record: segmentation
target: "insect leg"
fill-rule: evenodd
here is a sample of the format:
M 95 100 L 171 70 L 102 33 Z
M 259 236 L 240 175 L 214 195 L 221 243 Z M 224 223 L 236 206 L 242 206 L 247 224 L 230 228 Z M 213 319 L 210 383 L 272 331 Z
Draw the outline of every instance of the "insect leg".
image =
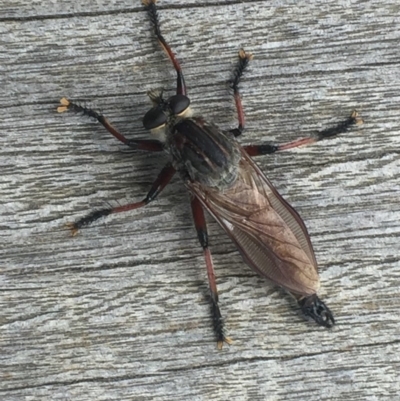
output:
M 195 225 L 199 240 L 200 243 L 203 249 L 206 265 L 211 297 L 211 306 L 214 330 L 217 340 L 218 348 L 222 350 L 223 342 L 229 344 L 233 341 L 229 338 L 225 337 L 222 317 L 218 303 L 218 294 L 214 269 L 211 253 L 208 247 L 208 236 L 206 223 L 202 206 L 197 198 L 193 198 L 191 202 L 191 206 Z
M 154 27 L 154 32 L 161 46 L 165 52 L 172 63 L 177 74 L 177 88 L 176 93 L 179 94 L 186 95 L 187 93 L 185 82 L 182 70 L 180 64 L 172 50 L 164 38 L 161 33 L 160 26 L 157 9 L 155 4 L 157 0 L 141 0 L 147 11 L 151 21 Z
M 151 151 L 163 151 L 163 145 L 160 141 L 154 140 L 130 140 L 116 130 L 108 121 L 104 116 L 97 112 L 91 109 L 74 103 L 65 98 L 60 99 L 61 105 L 56 110 L 61 113 L 69 110 L 94 118 L 104 126 L 108 132 L 109 132 L 116 138 L 122 142 L 130 147 L 138 150 Z
M 274 144 L 270 144 L 252 145 L 243 146 L 247 153 L 251 156 L 255 156 L 269 154 L 274 153 L 278 151 L 286 150 L 297 147 L 314 143 L 347 132 L 352 125 L 361 125 L 363 122 L 357 111 L 354 110 L 348 118 L 335 126 L 318 132 L 314 135 L 306 138 L 302 138 L 294 141 L 278 145 Z
M 142 207 L 154 200 L 171 180 L 177 170 L 173 167 L 169 162 L 161 171 L 144 199 L 138 202 L 124 205 L 113 208 L 107 208 L 94 211 L 74 223 L 68 223 L 67 226 L 72 232 L 72 236 L 76 235 L 79 229 L 92 223 L 97 220 L 110 214 L 124 212 Z
M 242 48 L 239 52 L 239 60 L 233 74 L 233 77 L 230 82 L 234 93 L 234 98 L 238 116 L 238 128 L 231 130 L 235 137 L 240 136 L 244 129 L 245 120 L 243 108 L 240 95 L 238 86 L 241 78 L 250 61 L 252 60 L 253 56 L 251 53 L 246 53 Z

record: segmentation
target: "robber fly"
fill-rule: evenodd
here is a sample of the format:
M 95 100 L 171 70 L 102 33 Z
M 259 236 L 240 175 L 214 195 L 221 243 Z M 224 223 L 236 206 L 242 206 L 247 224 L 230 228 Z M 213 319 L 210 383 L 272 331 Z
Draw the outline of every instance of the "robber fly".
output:
M 134 149 L 153 152 L 167 151 L 171 159 L 162 169 L 147 195 L 142 201 L 113 208 L 97 210 L 69 225 L 73 235 L 81 228 L 107 215 L 139 208 L 154 200 L 171 180 L 177 171 L 191 195 L 191 206 L 199 241 L 203 249 L 211 294 L 211 307 L 214 330 L 219 347 L 232 341 L 225 334 L 223 322 L 218 303 L 218 295 L 213 263 L 208 244 L 208 237 L 204 209 L 210 213 L 234 242 L 246 263 L 254 270 L 291 294 L 297 301 L 305 317 L 325 327 L 332 327 L 335 322 L 332 312 L 316 294 L 320 286 L 317 264 L 307 230 L 300 216 L 281 196 L 250 157 L 272 153 L 308 144 L 346 132 L 353 124 L 361 124 L 362 120 L 354 110 L 347 119 L 336 126 L 319 132 L 313 136 L 285 144 L 275 145 L 269 144 L 242 146 L 235 140 L 244 131 L 244 114 L 238 87 L 240 80 L 253 55 L 240 49 L 239 58 L 230 83 L 232 88 L 238 116 L 238 128 L 225 132 L 201 116 L 193 116 L 181 67 L 172 50 L 162 35 L 155 0 L 142 0 L 150 18 L 156 38 L 170 60 L 177 74 L 177 87 L 175 95 L 165 99 L 162 92 L 150 91 L 149 96 L 154 106 L 144 115 L 143 126 L 156 135 L 158 139 L 146 140 L 129 140 L 116 130 L 103 115 L 63 98 L 58 109 L 59 113 L 68 110 L 82 113 L 97 120 L 117 139 Z

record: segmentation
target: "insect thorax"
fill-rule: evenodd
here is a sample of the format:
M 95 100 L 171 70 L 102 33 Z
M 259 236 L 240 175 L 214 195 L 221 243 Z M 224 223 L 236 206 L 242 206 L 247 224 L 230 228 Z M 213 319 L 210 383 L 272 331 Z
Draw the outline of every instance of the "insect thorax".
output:
M 198 182 L 204 185 L 222 190 L 230 187 L 236 180 L 238 172 L 238 166 L 240 158 L 240 152 L 237 143 L 232 134 L 223 132 L 219 128 L 212 124 L 207 123 L 202 117 L 195 117 L 191 118 L 183 119 L 175 123 L 170 125 L 167 135 L 167 147 L 172 155 L 175 166 L 181 173 L 185 179 Z

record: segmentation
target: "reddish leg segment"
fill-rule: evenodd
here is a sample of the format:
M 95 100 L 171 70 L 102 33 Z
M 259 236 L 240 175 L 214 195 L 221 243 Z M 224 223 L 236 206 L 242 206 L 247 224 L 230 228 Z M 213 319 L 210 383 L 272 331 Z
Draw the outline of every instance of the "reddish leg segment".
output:
M 314 143 L 347 132 L 349 128 L 353 125 L 361 125 L 363 122 L 357 111 L 353 111 L 349 117 L 335 126 L 318 132 L 314 135 L 310 137 L 300 139 L 280 145 L 270 144 L 252 145 L 242 146 L 250 156 L 255 156 L 276 153 L 274 152 L 286 150 L 297 147 Z
M 90 224 L 99 219 L 113 213 L 119 213 L 124 212 L 142 207 L 154 200 L 171 180 L 174 175 L 176 171 L 174 167 L 169 163 L 162 169 L 145 198 L 141 201 L 134 203 L 124 205 L 113 208 L 107 208 L 94 211 L 74 223 L 68 223 L 67 226 L 72 230 L 72 235 L 76 235 L 80 228 Z
M 206 265 L 211 297 L 211 307 L 214 329 L 217 339 L 219 349 L 221 349 L 224 342 L 229 344 L 233 341 L 229 338 L 225 337 L 222 317 L 218 303 L 218 294 L 214 269 L 211 253 L 208 247 L 208 236 L 204 212 L 201 204 L 197 198 L 193 198 L 191 202 L 191 206 L 195 225 L 200 243 L 203 249 Z
M 116 130 L 108 121 L 104 116 L 97 112 L 91 109 L 74 103 L 65 98 L 60 99 L 61 105 L 56 109 L 60 113 L 70 110 L 77 113 L 81 113 L 87 116 L 94 118 L 104 126 L 108 132 L 109 132 L 116 138 L 120 141 L 132 148 L 139 150 L 150 151 L 155 152 L 164 150 L 163 144 L 159 141 L 155 140 L 130 140 Z
M 156 0 L 141 0 L 147 11 L 151 21 L 154 27 L 154 32 L 161 46 L 165 52 L 172 63 L 175 70 L 177 74 L 177 88 L 176 93 L 178 94 L 187 95 L 187 92 L 183 74 L 180 64 L 172 50 L 164 38 L 161 33 L 159 20 L 156 5 L 155 6 Z

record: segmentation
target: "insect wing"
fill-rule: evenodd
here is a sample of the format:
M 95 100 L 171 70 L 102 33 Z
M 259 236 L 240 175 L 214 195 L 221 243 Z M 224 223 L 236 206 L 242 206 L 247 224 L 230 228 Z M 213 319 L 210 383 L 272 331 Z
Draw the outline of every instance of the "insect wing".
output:
M 302 220 L 295 210 L 282 198 L 273 186 L 245 151 L 241 148 L 242 156 L 239 165 L 239 173 L 236 182 L 228 189 L 221 191 L 203 186 L 197 182 L 187 183 L 189 189 L 224 229 L 237 246 L 246 263 L 256 271 L 278 285 L 296 294 L 307 295 L 314 294 L 319 288 L 319 279 L 316 261 L 307 230 Z

